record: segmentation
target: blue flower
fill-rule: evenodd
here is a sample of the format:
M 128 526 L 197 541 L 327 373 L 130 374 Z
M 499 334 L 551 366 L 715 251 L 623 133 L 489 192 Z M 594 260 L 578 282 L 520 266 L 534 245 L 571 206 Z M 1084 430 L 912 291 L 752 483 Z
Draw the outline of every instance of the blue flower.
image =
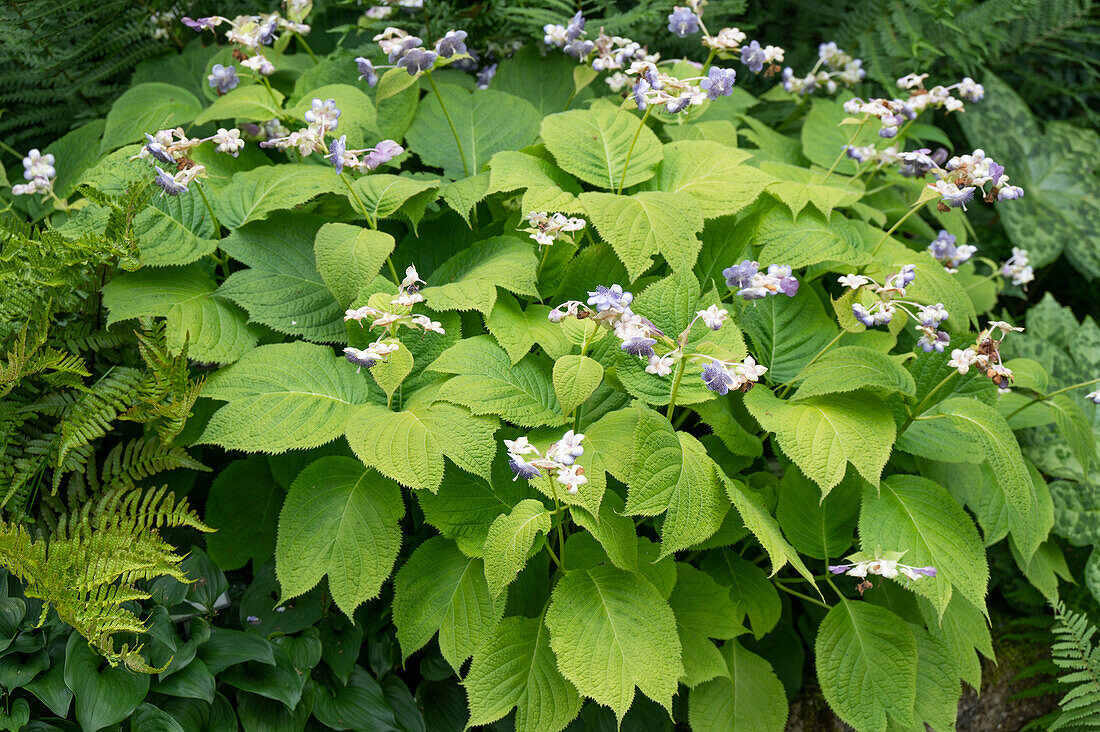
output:
M 436 53 L 432 51 L 427 51 L 421 48 L 413 48 L 405 53 L 396 63 L 396 66 L 406 69 L 411 76 L 415 76 L 417 73 L 430 70 L 433 67 L 437 57 Z
M 376 145 L 374 149 L 369 152 L 365 158 L 364 163 L 369 170 L 374 170 L 384 163 L 388 163 L 394 158 L 404 152 L 404 148 L 393 140 L 383 140 Z
M 415 49 L 424 50 L 422 47 L 423 42 L 421 38 L 414 36 L 409 36 L 400 40 L 400 44 L 392 44 L 391 49 L 388 54 L 388 59 L 390 63 L 395 63 L 409 52 Z
M 588 292 L 589 296 L 586 304 L 596 308 L 597 312 L 603 312 L 609 310 L 620 312 L 624 311 L 632 302 L 633 296 L 631 292 L 624 292 L 620 285 L 616 284 L 609 287 L 598 285 L 595 291 Z
M 497 71 L 498 64 L 494 63 L 481 69 L 477 74 L 477 88 L 482 89 L 487 89 L 489 86 Z
M 655 354 L 652 346 L 656 343 L 655 339 L 650 338 L 643 336 L 635 336 L 622 342 L 621 346 L 621 350 L 635 356 L 646 358 Z
M 377 363 L 377 359 L 369 357 L 367 350 L 360 350 L 349 347 L 344 349 L 345 357 L 347 361 L 360 367 L 370 368 Z
M 645 93 L 650 90 L 651 86 L 646 79 L 640 78 L 632 88 L 632 95 L 635 103 L 639 111 L 645 111 L 647 104 L 645 97 Z
M 868 327 L 873 327 L 876 325 L 876 321 L 873 314 L 872 314 L 862 305 L 858 303 L 853 303 L 852 308 L 853 315 L 859 322 Z
M 564 36 L 565 40 L 570 43 L 576 40 L 584 31 L 586 21 L 581 12 L 579 10 L 566 26 Z
M 516 476 L 513 480 L 520 478 L 529 479 L 540 476 L 541 474 L 537 467 L 526 462 L 522 456 L 509 453 L 509 466 Z
M 206 17 L 197 19 L 192 19 L 185 16 L 180 20 L 184 25 L 196 31 L 211 30 L 217 26 L 221 22 L 221 18 L 217 16 Z
M 344 164 L 344 155 L 346 148 L 346 135 L 342 135 L 337 139 L 333 139 L 329 146 L 329 153 L 327 157 L 329 161 L 335 168 L 337 174 L 341 174 Z
M 374 87 L 378 82 L 379 78 L 370 60 L 364 57 L 357 57 L 355 60 L 360 74 L 359 78 L 366 81 L 369 87 Z
M 147 141 L 145 148 L 151 156 L 169 165 L 176 165 L 177 161 L 170 155 L 165 147 L 158 142 L 152 135 L 145 133 Z
M 678 36 L 684 38 L 688 36 L 699 32 L 700 28 L 700 19 L 690 8 L 678 6 L 675 6 L 673 11 L 668 17 L 668 30 Z
M 749 67 L 754 73 L 760 73 L 763 69 L 764 64 L 766 60 L 766 54 L 758 41 L 754 40 L 749 44 L 742 47 L 741 59 L 742 63 Z
M 721 395 L 727 394 L 730 388 L 734 383 L 733 379 L 726 369 L 720 362 L 714 361 L 703 367 L 701 375 L 702 381 L 707 389 L 716 392 Z
M 928 250 L 935 259 L 942 260 L 953 255 L 956 249 L 955 243 L 957 237 L 944 230 L 940 230 L 936 238 L 928 245 Z
M 467 32 L 459 30 L 451 30 L 446 33 L 445 36 L 437 41 L 435 46 L 435 50 L 441 58 L 449 58 L 456 54 L 466 54 L 467 50 L 465 43 Z
M 722 273 L 725 276 L 727 284 L 730 288 L 746 288 L 752 283 L 753 277 L 759 272 L 759 263 L 747 259 L 738 264 L 725 269 Z
M 943 353 L 946 347 L 950 342 L 950 337 L 946 332 L 940 331 L 936 331 L 934 338 L 930 338 L 927 333 L 918 340 L 917 345 L 921 347 L 924 352 L 928 353 L 935 351 L 938 353 Z
M 210 86 L 216 89 L 218 95 L 223 95 L 236 87 L 240 83 L 234 66 L 225 67 L 221 64 L 215 64 L 212 68 L 212 73 L 207 77 Z
M 189 190 L 185 184 L 177 181 L 158 166 L 154 166 L 157 172 L 154 181 L 164 192 L 172 196 L 176 196 Z
M 692 98 L 690 93 L 685 93 L 679 97 L 668 102 L 665 107 L 666 111 L 671 114 L 676 114 L 685 110 L 691 106 Z
M 595 48 L 595 42 L 588 40 L 578 39 L 566 45 L 562 49 L 565 54 L 578 59 L 586 58 Z
M 721 96 L 730 96 L 733 92 L 733 88 L 736 78 L 736 70 L 711 67 L 708 72 L 708 77 L 701 80 L 699 85 L 701 89 L 705 90 L 709 99 L 714 100 Z

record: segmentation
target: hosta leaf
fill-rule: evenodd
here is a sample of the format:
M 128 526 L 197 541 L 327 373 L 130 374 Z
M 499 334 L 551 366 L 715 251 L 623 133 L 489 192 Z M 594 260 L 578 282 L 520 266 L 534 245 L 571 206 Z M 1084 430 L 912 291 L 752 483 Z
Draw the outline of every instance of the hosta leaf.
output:
M 223 570 L 240 569 L 251 559 L 255 567 L 261 566 L 274 554 L 279 512 L 285 497 L 285 490 L 274 480 L 266 458 L 261 455 L 254 455 L 231 463 L 219 473 L 211 486 L 205 509 L 204 521 L 217 531 L 207 537 L 206 547 L 210 558 Z
M 231 302 L 215 294 L 217 285 L 198 263 L 184 268 L 145 269 L 116 276 L 103 289 L 103 304 L 108 310 L 107 327 L 122 320 L 146 316 L 166 317 L 167 345 L 172 352 L 179 353 L 186 343 L 189 357 L 195 360 L 218 363 L 232 363 L 251 350 L 257 342 L 258 332 L 247 324 L 245 313 Z
M 607 190 L 618 191 L 652 178 L 656 167 L 663 157 L 662 147 L 657 137 L 648 127 L 641 129 L 642 123 L 636 116 L 609 106 L 601 106 L 594 109 L 569 111 L 544 117 L 541 127 L 541 137 L 560 167 L 583 181 Z M 629 166 L 625 165 L 629 155 Z
M 863 550 L 872 554 L 879 550 L 907 552 L 900 561 L 913 566 L 936 566 L 937 576 L 908 583 L 910 589 L 930 599 L 941 616 L 947 608 L 954 588 L 980 609 L 984 609 L 989 574 L 983 546 L 972 520 L 944 488 L 927 479 L 916 476 L 896 475 L 885 479 L 877 491 L 868 487 L 864 489 L 859 531 Z
M 504 717 L 512 708 L 516 707 L 515 732 L 561 732 L 580 712 L 581 699 L 573 685 L 561 676 L 549 644 L 549 633 L 542 618 L 509 617 L 502 620 L 490 640 L 476 652 L 464 682 L 469 702 L 470 726 L 487 725 Z
M 509 513 L 498 516 L 491 525 L 485 541 L 484 557 L 486 579 L 490 594 L 496 599 L 511 582 L 527 563 L 528 555 L 539 533 L 548 533 L 551 527 L 551 515 L 542 502 L 534 499 L 526 499 L 515 505 Z
M 200 441 L 233 449 L 276 453 L 319 446 L 335 439 L 343 433 L 355 406 L 368 400 L 367 382 L 344 359 L 336 356 L 326 347 L 298 342 L 261 346 L 250 351 L 234 366 L 217 372 L 207 381 L 203 396 L 228 402 L 209 421 Z
M 754 242 L 762 247 L 759 256 L 761 262 L 769 264 L 784 264 L 796 269 L 823 262 L 838 263 L 846 265 L 860 265 L 869 261 L 869 257 L 862 249 L 862 239 L 843 216 L 838 215 L 828 218 L 814 210 L 804 210 L 792 221 L 786 210 L 780 206 L 773 206 L 758 219 Z
M 504 150 L 517 150 L 534 141 L 538 135 L 540 113 L 528 102 L 513 95 L 491 90 L 479 90 L 475 93 L 449 84 L 438 87 L 461 144 L 464 162 L 450 125 L 437 97 L 429 94 L 420 104 L 412 124 L 406 134 L 410 150 L 418 155 L 426 165 L 441 168 L 448 177 L 460 179 L 479 173 L 494 153 Z
M 586 356 L 566 355 L 556 359 L 553 370 L 553 384 L 564 414 L 569 415 L 579 405 L 589 398 L 602 381 L 604 370 L 599 362 Z
M 859 511 L 861 493 L 858 479 L 846 478 L 823 499 L 820 488 L 796 469 L 788 469 L 780 483 L 776 516 L 784 534 L 799 552 L 820 560 L 842 556 L 851 545 Z
M 633 701 L 636 688 L 669 710 L 683 668 L 675 618 L 671 609 L 651 582 L 639 576 L 605 565 L 571 571 L 563 577 L 554 590 L 546 618 L 552 648 L 562 675 L 574 684 L 580 693 L 612 709 L 620 722 Z
M 549 366 L 540 358 L 529 356 L 513 365 L 505 352 L 493 343 L 489 336 L 477 336 L 459 342 L 440 355 L 430 366 L 430 370 L 457 375 L 442 386 L 440 397 L 467 407 L 476 414 L 495 414 L 513 423 L 527 427 L 562 423 L 561 412 L 553 391 Z
M 815 644 L 817 676 L 826 700 L 839 717 L 860 731 L 886 732 L 891 723 L 909 729 L 917 727 L 913 718 L 917 684 L 917 646 L 912 632 L 904 621 L 889 610 L 865 602 L 842 600 L 827 613 L 819 628 Z
M 695 732 L 719 732 L 727 730 L 745 730 L 749 732 L 780 732 L 785 728 L 788 714 L 788 705 L 783 685 L 768 662 L 759 656 L 746 650 L 736 641 L 728 641 L 721 650 L 729 676 L 717 678 L 692 690 L 689 697 L 689 720 Z
M 397 574 L 394 584 L 393 617 L 403 657 L 407 659 L 411 654 L 422 647 L 438 632 L 440 652 L 455 670 L 486 641 L 490 639 L 504 612 L 504 600 L 494 601 L 488 590 L 482 560 L 465 557 L 452 542 L 442 537 L 433 537 L 420 545 Z
M 238 87 L 221 96 L 195 118 L 194 124 L 200 125 L 217 120 L 235 120 L 249 122 L 265 122 L 283 115 L 282 104 L 284 97 L 280 91 L 258 84 L 251 84 Z
M 408 203 L 411 207 L 416 206 L 422 209 L 435 198 L 435 192 L 438 188 L 438 181 L 418 180 L 402 176 L 381 173 L 377 173 L 356 179 L 352 186 L 358 196 L 358 201 L 349 195 L 350 201 L 358 212 L 361 201 L 369 216 L 376 220 L 390 217 L 399 211 Z
M 341 306 L 347 307 L 355 300 L 363 286 L 369 285 L 378 274 L 395 245 L 393 237 L 384 232 L 341 223 L 326 223 L 317 231 L 314 242 L 314 255 L 317 270 L 329 291 Z
M 234 258 L 249 266 L 230 275 L 218 290 L 219 295 L 229 298 L 249 311 L 250 319 L 285 334 L 303 337 L 316 342 L 333 343 L 346 343 L 346 328 L 343 322 L 343 309 L 326 287 L 315 265 L 312 243 L 321 224 L 321 219 L 279 212 L 265 221 L 258 221 L 239 228 L 221 242 L 222 248 Z
M 881 401 L 861 392 L 815 397 L 795 402 L 786 402 L 776 398 L 764 387 L 758 386 L 746 394 L 745 403 L 749 410 L 765 429 L 774 433 L 781 448 L 809 478 L 818 483 L 824 496 L 844 478 L 847 461 L 851 463 L 869 483 L 877 486 L 894 441 L 896 428 L 890 409 Z
M 428 406 L 416 406 L 400 412 L 391 412 L 378 405 L 362 405 L 352 412 L 346 432 L 348 441 L 355 453 L 363 462 L 411 489 L 438 490 L 444 475 L 444 455 L 465 470 L 488 479 L 497 446 L 492 436 L 499 423 L 493 416 L 473 416 L 466 409 L 445 403 L 435 403 Z
M 1054 531 L 1075 546 L 1088 546 L 1100 542 L 1100 486 L 1093 483 L 1079 483 L 1063 481 L 1053 481 L 1049 486 L 1054 505 Z
M 624 512 L 630 515 L 664 516 L 661 532 L 661 558 L 705 540 L 719 528 L 730 506 L 717 477 L 718 469 L 697 439 L 687 433 L 674 430 L 668 420 L 652 410 L 641 411 L 634 435 L 633 464 L 628 482 L 628 496 Z
M 294 106 L 289 109 L 286 114 L 296 119 L 302 119 L 311 106 L 313 99 L 318 98 L 323 101 L 332 98 L 341 112 L 336 129 L 332 134 L 338 137 L 346 135 L 348 149 L 357 149 L 368 148 L 377 144 L 379 132 L 375 107 L 369 96 L 355 86 L 337 83 L 324 85 L 304 93 Z
M 455 541 L 465 555 L 477 557 L 482 555 L 489 528 L 498 516 L 508 513 L 517 504 L 531 494 L 525 482 L 513 481 L 511 471 L 501 463 L 490 481 L 451 467 L 446 468 L 444 480 L 436 493 L 420 491 L 416 494 L 426 521 L 446 537 Z
M 740 325 L 752 340 L 754 347 L 753 354 L 757 361 L 770 369 L 766 377 L 774 384 L 792 380 L 832 339 L 837 331 L 833 318 L 829 316 L 815 293 L 809 287 L 802 287 L 793 298 L 777 295 L 753 302 L 741 314 Z
M 228 228 L 237 228 L 249 222 L 264 219 L 273 211 L 292 208 L 322 194 L 343 190 L 338 177 L 330 167 L 294 164 L 278 164 L 235 173 L 228 184 L 221 188 L 211 202 L 221 223 Z
M 889 356 L 873 349 L 856 346 L 849 346 L 831 349 L 814 364 L 801 373 L 802 382 L 793 398 L 803 399 L 826 394 L 849 392 L 868 387 L 911 395 L 916 394 L 916 385 L 911 375 Z
M 478 310 L 487 316 L 491 313 L 496 299 L 498 286 L 518 295 L 537 296 L 536 275 L 538 260 L 531 245 L 515 237 L 499 236 L 479 242 L 463 250 L 434 271 L 428 278 L 428 285 L 421 291 L 429 306 L 437 310 Z
M 628 271 L 631 281 L 636 280 L 652 265 L 653 257 L 660 252 L 675 271 L 689 270 L 693 266 L 701 245 L 696 235 L 703 230 L 703 219 L 701 209 L 695 199 L 686 193 L 669 193 L 661 191 L 648 191 L 626 196 L 607 193 L 582 193 L 580 199 L 600 235 L 610 243 Z
M 181 126 L 195 119 L 203 109 L 200 101 L 191 93 L 182 87 L 166 83 L 155 82 L 134 85 L 117 98 L 106 117 L 106 125 L 100 145 L 101 154 L 129 143 L 144 142 L 144 133 L 152 133 L 158 130 Z
M 646 184 L 646 189 L 690 194 L 699 204 L 703 217 L 708 219 L 737 213 L 757 199 L 764 188 L 774 178 L 760 170 L 740 163 L 751 157 L 750 153 L 715 142 L 703 141 L 681 141 L 664 145 L 664 158 L 658 168 L 657 175 Z
M 399 487 L 351 458 L 332 456 L 318 459 L 305 468 L 292 484 L 280 515 L 276 559 L 276 574 L 282 589 L 283 600 L 303 594 L 311 589 L 326 575 L 333 598 L 342 611 L 350 617 L 361 603 L 376 596 L 392 569 L 401 543 L 400 521 L 405 509 Z

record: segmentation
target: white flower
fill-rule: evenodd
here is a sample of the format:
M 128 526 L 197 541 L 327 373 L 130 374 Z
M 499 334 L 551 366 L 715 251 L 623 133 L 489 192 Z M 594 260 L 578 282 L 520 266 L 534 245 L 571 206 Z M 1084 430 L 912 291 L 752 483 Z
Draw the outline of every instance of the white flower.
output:
M 388 18 L 393 13 L 393 8 L 388 6 L 376 6 L 368 9 L 365 13 L 366 17 L 373 20 L 380 20 Z
M 357 309 L 349 309 L 345 311 L 344 321 L 354 320 L 357 321 L 361 321 L 366 318 L 373 318 L 381 313 L 373 307 L 367 306 L 363 306 Z
M 538 454 L 538 449 L 530 443 L 526 436 L 522 436 L 515 440 L 505 440 L 503 441 L 509 452 L 514 455 Z
M 411 319 L 412 325 L 417 326 L 428 332 L 428 331 L 440 334 L 445 334 L 445 330 L 439 321 L 432 321 L 428 316 L 422 315 L 413 315 Z
M 413 304 L 424 301 L 424 296 L 418 293 L 414 293 L 410 294 L 406 292 L 401 292 L 398 296 L 391 300 L 391 304 L 407 307 L 411 307 Z
M 649 362 L 645 369 L 646 372 L 652 374 L 663 377 L 671 374 L 674 360 L 671 356 L 661 356 L 653 355 L 649 357 Z
M 849 274 L 839 277 L 838 281 L 841 285 L 853 289 L 858 289 L 869 283 L 871 280 L 863 275 L 855 274 Z
M 872 561 L 868 563 L 867 570 L 870 573 L 893 579 L 898 576 L 898 563 L 893 560 L 882 559 Z
M 986 328 L 992 329 L 996 329 L 1006 334 L 1013 332 L 1023 332 L 1025 327 L 1015 327 L 1004 321 L 989 321 Z
M 583 455 L 584 449 L 580 444 L 584 438 L 584 434 L 577 434 L 572 430 L 568 430 L 559 441 L 549 447 L 545 456 L 549 459 L 562 465 L 569 466 L 573 465 L 576 458 Z
M 424 280 L 420 279 L 415 266 L 411 265 L 406 268 L 404 279 L 400 283 L 401 288 L 406 289 L 418 282 L 424 284 Z
M 571 466 L 562 468 L 557 471 L 556 479 L 561 483 L 565 485 L 568 493 L 572 495 L 577 495 L 580 486 L 587 484 L 588 480 L 584 473 L 584 467 L 577 465 L 569 465 Z
M 236 128 L 228 130 L 224 128 L 219 128 L 212 139 L 216 146 L 216 151 L 229 154 L 236 158 L 245 144 L 244 140 L 240 139 L 240 131 Z
M 1100 405 L 1100 390 L 1096 390 L 1086 394 L 1086 398 L 1098 405 Z
M 274 71 L 274 66 L 266 57 L 257 54 L 241 62 L 243 66 L 253 71 L 261 76 L 270 76 Z
M 954 349 L 952 352 L 952 358 L 948 362 L 948 366 L 957 369 L 960 375 L 965 375 L 968 373 L 970 366 L 978 362 L 978 354 L 971 348 L 965 349 Z
M 744 381 L 755 382 L 768 371 L 768 368 L 757 364 L 752 356 L 747 356 L 742 363 L 733 364 L 733 373 Z
M 711 305 L 705 310 L 697 311 L 697 317 L 702 318 L 707 327 L 715 331 L 720 329 L 728 316 L 728 310 L 720 308 L 716 305 Z
M 922 86 L 924 79 L 928 78 L 929 74 L 926 73 L 919 75 L 911 73 L 897 80 L 897 86 L 902 89 L 909 90 Z

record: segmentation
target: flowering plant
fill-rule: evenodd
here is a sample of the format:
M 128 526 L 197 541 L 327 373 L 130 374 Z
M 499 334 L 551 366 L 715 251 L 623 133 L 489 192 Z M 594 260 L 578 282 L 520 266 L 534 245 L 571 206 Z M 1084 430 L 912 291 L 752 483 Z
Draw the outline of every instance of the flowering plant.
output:
M 192 80 L 203 101 L 169 76 L 133 87 L 102 123 L 73 132 L 103 155 L 29 150 L 13 195 L 44 198 L 57 236 L 118 238 L 143 266 L 112 274 L 100 293 L 107 333 L 157 324 L 187 386 L 172 446 L 216 469 L 186 486 L 214 534 L 177 539 L 196 546 L 186 577 L 221 589 L 203 602 L 178 580 L 149 590 L 148 670 L 163 667 L 154 691 L 244 718 L 315 719 L 328 726 L 413 728 L 442 709 L 470 728 L 510 720 L 517 730 L 564 731 L 578 718 L 623 720 L 647 707 L 699 729 L 783 729 L 788 695 L 778 671 L 805 642 L 829 707 L 856 730 L 951 728 L 962 681 L 981 686 L 980 654 L 989 656 L 990 546 L 1048 598 L 1067 573 L 1060 537 L 1079 539 L 1052 518 L 1069 500 L 1048 478 L 1085 485 L 1096 458 L 1095 362 L 1077 351 L 1096 331 L 1049 303 L 1018 325 L 998 296 L 1025 296 L 1036 267 L 1023 248 L 1007 257 L 966 219 L 975 199 L 1007 212 L 1033 195 L 980 147 L 932 151 L 923 141 L 949 139 L 934 123 L 991 100 L 973 79 L 927 88 L 923 72 L 898 80 L 901 97 L 876 97 L 859 61 L 827 41 L 805 77 L 783 67 L 785 50 L 711 21 L 703 0 L 669 8 L 667 32 L 697 42 L 697 59 L 667 60 L 576 15 L 548 25 L 528 50 L 479 67 L 465 30 L 401 27 L 402 2 L 371 7 L 366 18 L 393 23 L 366 44 L 316 57 L 305 41 L 310 2 L 287 2 L 278 13 L 181 21 L 228 41 Z M 90 455 L 109 422 L 92 421 L 83 441 L 61 429 L 51 456 Z M 152 386 L 143 382 L 131 401 L 110 401 L 111 421 L 139 414 Z M 242 598 L 229 584 L 251 560 L 253 583 Z M 360 697 L 372 699 L 368 721 L 349 722 Z M 81 716 L 91 692 L 73 683 Z M 100 483 L 72 482 L 74 496 Z M 1057 465 L 1051 442 L 1071 455 Z M 371 631 L 369 660 L 357 650 Z

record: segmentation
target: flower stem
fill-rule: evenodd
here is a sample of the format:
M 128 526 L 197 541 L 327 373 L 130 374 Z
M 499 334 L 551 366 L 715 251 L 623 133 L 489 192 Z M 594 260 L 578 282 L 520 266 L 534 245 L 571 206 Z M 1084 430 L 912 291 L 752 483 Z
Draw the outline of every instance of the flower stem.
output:
M 820 600 L 813 597 L 792 589 L 783 584 L 772 583 L 776 588 L 781 590 L 804 601 L 812 603 L 828 610 L 832 610 L 832 606 Z
M 348 179 L 345 173 L 341 172 L 339 176 L 347 188 L 353 199 L 357 205 L 360 211 L 364 216 L 371 229 L 377 229 L 377 223 L 374 218 L 370 215 L 364 203 L 358 195 Z
M 215 236 L 220 238 L 220 232 L 221 230 L 219 221 L 205 193 L 200 181 L 195 180 L 196 187 L 207 209 L 211 216 L 214 229 Z
M 826 182 L 847 153 L 848 150 L 852 145 L 867 122 L 867 116 L 865 115 L 863 120 L 859 124 L 826 173 L 821 183 Z
M 908 419 L 899 429 L 897 433 L 898 439 L 920 414 L 921 415 L 931 400 L 958 372 L 953 370 L 922 399 L 912 411 Z
M 702 69 L 702 74 L 706 75 L 711 64 L 715 57 L 717 52 L 717 48 L 712 48 L 710 51 Z
M 461 142 L 455 126 L 436 83 L 433 78 L 430 71 L 425 74 L 440 104 L 441 109 L 449 125 L 457 145 L 462 163 L 464 177 L 468 177 L 470 174 L 467 162 Z
M 303 47 L 315 64 L 320 62 L 303 36 L 297 32 L 294 32 L 294 35 L 299 44 Z
M 1025 409 L 1035 404 L 1046 400 L 1054 396 L 1079 388 L 1092 385 L 1100 382 L 1100 378 L 1096 378 L 1091 380 L 1075 384 L 1034 398 L 1011 413 L 1006 419 L 1010 419 Z
M 565 550 L 565 538 L 562 523 L 564 519 L 561 509 L 561 504 L 558 498 L 556 486 L 554 484 L 554 479 L 548 475 L 547 479 L 550 484 L 555 506 L 555 522 L 558 539 L 560 559 L 558 563 L 559 567 L 564 570 Z
M 927 201 L 918 200 L 918 202 L 912 206 L 906 214 L 902 217 L 888 230 L 887 230 L 871 252 L 871 257 L 875 256 L 883 244 L 906 220 L 920 209 Z
M 618 189 L 616 193 L 621 194 L 624 187 L 628 168 L 634 148 L 642 130 L 645 126 L 653 106 L 647 106 L 646 110 L 642 118 L 641 123 L 637 129 L 627 153 L 624 163 L 622 175 Z
M 686 368 L 686 358 L 681 357 L 670 391 L 670 400 L 666 414 L 666 418 L 671 422 L 680 383 Z

